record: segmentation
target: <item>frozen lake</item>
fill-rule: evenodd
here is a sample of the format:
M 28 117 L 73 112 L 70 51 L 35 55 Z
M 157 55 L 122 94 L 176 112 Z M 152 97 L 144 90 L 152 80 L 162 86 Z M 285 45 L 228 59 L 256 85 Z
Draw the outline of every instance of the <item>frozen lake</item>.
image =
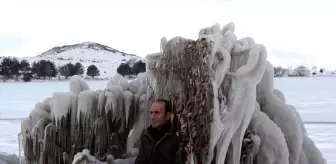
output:
M 287 103 L 294 105 L 300 114 L 303 120 L 308 123 L 305 125 L 310 136 L 321 150 L 328 162 L 328 164 L 336 164 L 336 124 L 332 124 L 336 121 L 336 78 L 330 77 L 317 77 L 313 78 L 275 78 L 275 87 L 283 91 L 286 97 Z M 69 86 L 68 82 L 61 81 L 63 82 L 41 82 L 19 83 L 0 83 L 0 152 L 18 153 L 17 135 L 20 130 L 20 119 L 26 117 L 33 108 L 36 103 L 46 98 L 51 96 L 54 91 L 69 91 Z M 108 81 L 88 81 L 88 83 L 92 89 L 104 89 Z M 323 123 L 324 122 L 329 122 L 329 124 Z M 316 122 L 313 124 L 310 122 Z

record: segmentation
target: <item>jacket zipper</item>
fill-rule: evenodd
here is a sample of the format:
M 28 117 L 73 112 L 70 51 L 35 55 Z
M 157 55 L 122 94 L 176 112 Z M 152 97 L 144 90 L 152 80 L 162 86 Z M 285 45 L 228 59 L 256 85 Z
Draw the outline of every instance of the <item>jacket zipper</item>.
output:
M 167 133 L 159 140 L 158 140 L 154 146 L 154 149 L 153 147 L 152 152 L 150 158 L 150 162 L 149 160 L 150 164 L 152 163 L 151 158 L 152 160 L 156 147 L 169 135 L 171 135 L 171 133 Z

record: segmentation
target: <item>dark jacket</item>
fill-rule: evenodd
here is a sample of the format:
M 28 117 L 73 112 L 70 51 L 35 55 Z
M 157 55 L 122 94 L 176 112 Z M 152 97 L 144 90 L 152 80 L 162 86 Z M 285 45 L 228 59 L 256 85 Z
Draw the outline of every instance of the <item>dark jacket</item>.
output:
M 179 137 L 175 135 L 175 127 L 174 129 L 170 122 L 164 126 L 161 131 L 158 130 L 151 127 L 151 126 L 143 131 L 141 136 L 140 139 L 140 144 L 139 153 L 135 162 L 135 164 L 174 164 L 183 163 L 179 161 L 176 161 L 176 154 L 178 150 L 180 141 Z

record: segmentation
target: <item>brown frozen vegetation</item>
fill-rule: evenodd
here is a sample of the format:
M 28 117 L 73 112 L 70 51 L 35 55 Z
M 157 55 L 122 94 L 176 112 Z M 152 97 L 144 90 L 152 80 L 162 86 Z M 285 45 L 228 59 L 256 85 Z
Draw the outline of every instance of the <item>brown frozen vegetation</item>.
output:
M 200 30 L 198 39 L 194 40 L 178 37 L 167 40 L 164 36 L 161 40 L 160 52 L 148 55 L 146 59 L 146 72 L 138 75 L 136 79 L 129 81 L 118 74 L 109 81 L 104 90 L 92 90 L 81 77 L 75 75 L 70 79 L 70 92 L 56 92 L 50 97 L 38 103 L 27 118 L 22 121 L 21 132 L 22 147 L 24 152 L 24 164 L 79 164 L 85 163 L 132 164 L 138 152 L 139 138 L 143 129 L 149 126 L 149 106 L 156 98 L 165 98 L 171 101 L 175 115 L 173 120 L 178 130 L 178 135 L 184 140 L 180 144 L 180 149 L 177 154 L 186 156 L 186 163 L 195 164 L 298 164 L 326 164 L 325 160 L 313 142 L 308 136 L 299 114 L 293 106 L 286 103 L 285 96 L 281 91 L 274 88 L 273 66 L 267 60 L 267 53 L 265 45 L 257 44 L 250 36 L 238 40 L 234 32 L 236 27 L 232 22 L 221 28 L 218 24 Z

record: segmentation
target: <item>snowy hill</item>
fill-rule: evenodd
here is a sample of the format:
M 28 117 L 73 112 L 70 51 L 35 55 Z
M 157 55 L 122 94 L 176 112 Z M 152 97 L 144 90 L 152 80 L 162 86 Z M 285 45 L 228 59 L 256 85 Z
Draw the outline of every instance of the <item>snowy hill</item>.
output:
M 138 60 L 142 60 L 142 58 L 138 56 L 132 54 L 128 54 L 117 50 L 107 46 L 92 42 L 86 42 L 78 44 L 70 45 L 66 45 L 59 47 L 55 47 L 35 57 L 25 57 L 20 59 L 28 60 L 31 65 L 34 61 L 45 60 L 49 60 L 55 63 L 55 65 L 57 68 L 70 62 L 74 64 L 79 61 L 84 67 L 85 71 L 83 76 L 86 76 L 86 70 L 89 65 L 96 65 L 100 71 L 100 75 L 99 78 L 108 78 L 113 76 L 116 72 L 117 67 L 123 62 L 128 62 L 131 58 L 131 61 Z

